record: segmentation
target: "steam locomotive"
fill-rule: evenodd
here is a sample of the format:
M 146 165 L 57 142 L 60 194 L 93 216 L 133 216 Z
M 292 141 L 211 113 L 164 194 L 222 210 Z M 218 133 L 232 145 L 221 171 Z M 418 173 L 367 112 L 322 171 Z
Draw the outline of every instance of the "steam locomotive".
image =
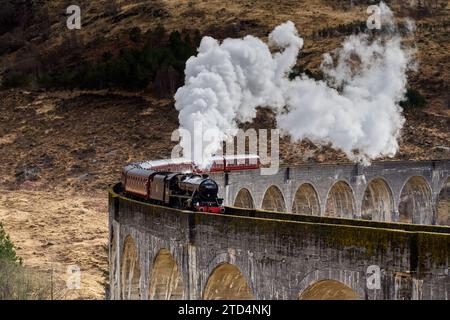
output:
M 134 163 L 123 168 L 122 175 L 122 185 L 124 193 L 130 196 L 156 204 L 170 206 L 170 207 L 201 212 L 218 213 L 224 213 L 223 199 L 218 198 L 218 186 L 216 182 L 209 178 L 207 174 L 190 173 L 186 173 L 167 171 L 160 171 L 144 168 Z
M 261 165 L 259 156 L 255 155 L 228 155 L 226 156 L 214 156 L 209 159 L 210 167 L 205 169 L 199 168 L 192 160 L 181 158 L 145 161 L 132 163 L 124 167 L 122 173 L 122 185 L 124 193 L 131 197 L 157 204 L 164 205 L 176 208 L 202 212 L 219 213 L 224 213 L 223 199 L 218 198 L 218 186 L 216 182 L 208 177 L 207 173 L 212 172 L 226 172 L 238 170 L 246 170 L 259 169 Z

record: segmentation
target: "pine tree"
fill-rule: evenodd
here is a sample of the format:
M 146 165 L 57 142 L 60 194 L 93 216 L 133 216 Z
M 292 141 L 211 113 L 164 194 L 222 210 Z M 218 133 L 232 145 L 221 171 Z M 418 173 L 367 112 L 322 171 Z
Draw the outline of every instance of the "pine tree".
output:
M 16 254 L 14 246 L 9 236 L 4 229 L 2 223 L 0 223 L 0 261 L 3 261 L 17 263 L 21 263 L 21 260 Z

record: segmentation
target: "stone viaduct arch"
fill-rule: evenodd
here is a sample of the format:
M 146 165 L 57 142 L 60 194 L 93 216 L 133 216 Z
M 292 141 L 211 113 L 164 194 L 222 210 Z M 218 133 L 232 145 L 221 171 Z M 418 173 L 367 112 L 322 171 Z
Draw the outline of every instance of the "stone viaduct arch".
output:
M 358 271 L 345 268 L 340 268 L 325 266 L 307 273 L 305 277 L 300 280 L 297 287 L 296 297 L 293 299 L 308 300 L 355 300 L 367 298 L 366 291 L 367 284 L 366 283 L 365 271 L 360 270 Z M 376 294 L 371 297 L 375 298 Z
M 166 249 L 161 249 L 154 260 L 152 269 L 150 273 L 150 276 L 148 292 L 148 299 L 153 300 L 178 300 L 183 299 L 184 286 L 183 285 L 182 277 L 177 264 L 170 252 Z
M 141 298 L 140 291 L 140 270 L 138 253 L 135 241 L 129 234 L 125 239 L 122 253 L 121 270 L 121 295 L 122 299 L 127 300 L 137 300 Z
M 328 193 L 325 209 L 325 216 L 331 217 L 352 218 L 355 212 L 355 199 L 354 194 L 352 189 L 348 183 L 344 181 L 339 181 L 334 183 Z
M 302 183 L 298 188 L 294 196 L 292 207 L 292 213 L 304 215 L 315 215 L 320 216 L 320 207 L 318 194 L 312 184 L 308 183 Z
M 359 300 L 358 295 L 352 289 L 341 282 L 335 280 L 328 279 L 324 280 L 321 280 L 310 285 L 304 291 L 299 294 L 299 299 L 304 300 Z
M 286 205 L 285 198 L 280 188 L 275 185 L 273 185 L 268 188 L 264 194 L 263 200 L 262 201 L 261 208 L 264 210 L 282 212 L 286 212 Z
M 398 211 L 399 209 L 399 222 L 422 224 L 432 224 L 432 196 L 430 187 L 427 181 L 422 176 L 413 176 L 408 179 L 401 189 Z
M 203 300 L 253 300 L 254 296 L 250 287 L 242 272 L 234 265 L 226 262 L 218 265 L 210 274 L 203 292 Z
M 236 197 L 234 202 L 234 206 L 237 207 L 251 209 L 255 208 L 255 206 L 253 198 L 250 192 L 247 188 L 241 188 Z
M 436 209 L 436 224 L 439 225 L 450 225 L 450 175 L 445 182 L 439 193 L 437 200 Z
M 394 202 L 392 192 L 387 182 L 382 178 L 375 178 L 369 182 L 364 193 L 361 208 L 361 217 L 362 219 L 378 221 L 384 221 L 388 222 L 392 221 L 392 215 L 395 210 L 394 207 Z

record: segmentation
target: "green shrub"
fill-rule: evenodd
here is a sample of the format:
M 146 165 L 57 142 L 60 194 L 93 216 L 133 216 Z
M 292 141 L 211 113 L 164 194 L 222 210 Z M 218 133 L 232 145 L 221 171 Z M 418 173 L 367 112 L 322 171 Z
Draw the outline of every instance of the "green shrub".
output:
M 142 38 L 142 33 L 140 28 L 138 27 L 133 27 L 129 32 L 129 36 L 130 40 L 136 43 L 140 42 Z
M 80 88 L 85 89 L 98 89 L 114 87 L 129 89 L 140 89 L 147 88 L 150 83 L 159 81 L 158 77 L 164 69 L 173 68 L 177 74 L 183 75 L 186 60 L 195 53 L 195 45 L 192 44 L 188 35 L 184 39 L 178 31 L 174 31 L 169 36 L 165 44 L 160 47 L 156 47 L 149 44 L 137 49 L 122 49 L 117 56 L 113 56 L 110 52 L 105 52 L 99 62 L 86 65 L 77 65 L 64 70 L 60 70 L 46 74 L 38 80 L 39 84 L 44 87 Z M 164 32 L 164 28 L 159 28 L 152 33 L 159 33 Z M 182 84 L 182 76 L 174 82 L 178 84 Z M 137 29 L 131 33 L 137 35 Z
M 31 269 L 22 265 L 22 260 L 16 254 L 14 246 L 10 238 L 6 233 L 0 222 L 0 300 L 9 300 L 50 299 L 58 297 L 56 294 L 55 285 L 51 276 L 48 274 Z
M 31 83 L 30 76 L 19 73 L 9 73 L 11 74 L 6 74 L 3 78 L 1 84 L 1 88 L 6 89 L 11 88 L 15 88 L 28 86 Z
M 21 263 L 20 259 L 16 254 L 14 246 L 10 238 L 6 233 L 3 227 L 3 225 L 0 221 L 0 261 L 6 261 L 14 263 Z
M 404 109 L 423 108 L 425 107 L 427 102 L 425 97 L 417 90 L 412 88 L 408 88 L 404 100 L 400 102 L 400 106 L 404 108 Z
M 15 6 L 14 7 L 14 2 L 11 0 L 0 0 L 0 34 L 2 34 L 10 31 L 18 25 L 18 19 Z

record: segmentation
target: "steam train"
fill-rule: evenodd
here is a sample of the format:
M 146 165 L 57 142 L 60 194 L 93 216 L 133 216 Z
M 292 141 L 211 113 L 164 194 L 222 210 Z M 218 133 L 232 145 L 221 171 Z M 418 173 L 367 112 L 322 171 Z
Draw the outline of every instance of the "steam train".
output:
M 170 206 L 170 207 L 201 212 L 218 213 L 224 213 L 223 199 L 218 198 L 218 187 L 217 183 L 205 174 L 159 171 L 143 169 L 134 165 L 129 165 L 123 168 L 122 177 L 122 184 L 124 193 L 133 197 L 148 201 L 155 204 Z
M 252 155 L 239 155 L 235 156 L 230 156 L 212 157 L 209 161 L 211 165 L 206 169 L 199 168 L 192 161 L 182 158 L 174 159 L 156 160 L 132 163 L 124 167 L 122 173 L 122 183 L 123 191 L 126 195 L 160 205 L 164 205 L 176 208 L 201 212 L 218 213 L 224 213 L 223 199 L 218 198 L 218 186 L 216 182 L 208 177 L 207 172 L 214 172 L 240 170 L 256 169 L 260 167 L 260 161 L 258 156 Z

